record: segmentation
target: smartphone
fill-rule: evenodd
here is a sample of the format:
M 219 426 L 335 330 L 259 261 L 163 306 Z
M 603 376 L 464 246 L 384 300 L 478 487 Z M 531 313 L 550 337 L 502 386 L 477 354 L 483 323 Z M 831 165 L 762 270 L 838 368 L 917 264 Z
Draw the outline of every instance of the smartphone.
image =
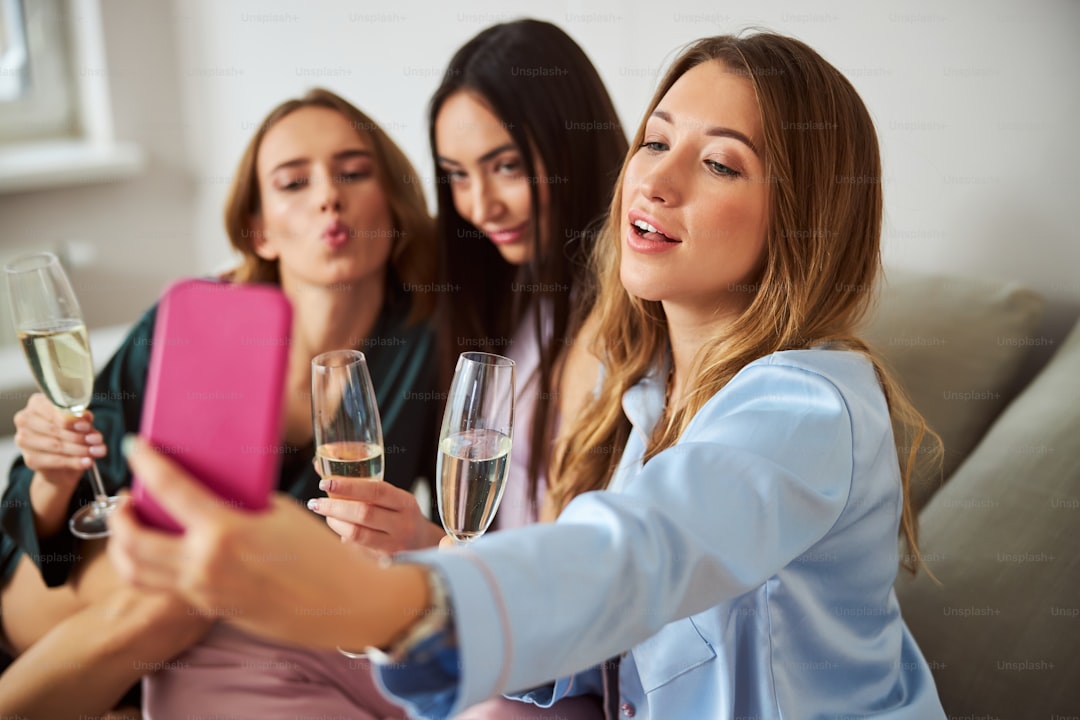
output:
M 279 288 L 269 285 L 239 284 L 200 279 L 184 279 L 173 284 L 163 293 L 157 312 L 139 435 L 211 489 L 226 505 L 255 511 L 267 507 L 280 469 L 284 387 L 291 334 L 292 307 Z M 156 502 L 136 476 L 132 484 L 132 499 L 138 517 L 144 523 L 176 534 L 184 529 Z

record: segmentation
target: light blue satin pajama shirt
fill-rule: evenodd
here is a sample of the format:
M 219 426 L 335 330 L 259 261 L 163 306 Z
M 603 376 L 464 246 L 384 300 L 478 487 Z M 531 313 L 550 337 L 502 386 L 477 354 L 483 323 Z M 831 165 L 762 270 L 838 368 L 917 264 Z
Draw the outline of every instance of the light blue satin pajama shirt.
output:
M 898 530 L 903 498 L 888 408 L 871 364 L 859 353 L 831 350 L 778 352 L 747 365 L 697 413 L 676 445 L 641 464 L 646 441 L 662 411 L 665 373 L 658 372 L 625 393 L 622 406 L 634 427 L 609 490 L 582 494 L 567 507 L 557 522 L 493 534 L 462 550 L 410 554 L 402 560 L 432 565 L 445 579 L 453 606 L 457 648 L 440 673 L 407 665 L 380 668 L 377 675 L 386 690 L 422 717 L 446 718 L 492 695 L 514 692 L 540 705 L 599 687 L 598 664 L 621 653 L 619 701 L 622 714 L 639 720 L 844 719 L 934 720 L 945 717 L 929 669 L 901 617 L 893 586 L 898 567 Z

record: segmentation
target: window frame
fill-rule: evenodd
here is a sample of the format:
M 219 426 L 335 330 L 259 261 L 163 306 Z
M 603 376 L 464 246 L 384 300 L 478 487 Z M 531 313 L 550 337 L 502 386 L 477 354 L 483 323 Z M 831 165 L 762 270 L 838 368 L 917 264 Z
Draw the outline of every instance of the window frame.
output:
M 72 118 L 67 132 L 45 137 L 27 138 L 13 142 L 0 142 L 0 193 L 17 192 L 46 188 L 113 181 L 135 176 L 145 167 L 142 149 L 130 142 L 120 142 L 114 137 L 107 62 L 100 0 L 47 0 L 56 10 L 56 27 L 62 27 L 67 53 L 65 64 L 69 78 Z M 85 68 L 86 72 L 75 73 L 73 68 Z M 33 30 L 27 32 L 32 41 Z

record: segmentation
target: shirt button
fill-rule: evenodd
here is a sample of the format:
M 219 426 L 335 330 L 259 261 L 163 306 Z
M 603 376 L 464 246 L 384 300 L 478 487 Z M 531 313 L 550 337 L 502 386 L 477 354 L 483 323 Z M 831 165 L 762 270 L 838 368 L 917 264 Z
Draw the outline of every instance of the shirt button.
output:
M 620 712 L 623 716 L 633 718 L 636 714 L 636 710 L 633 704 L 629 702 L 623 702 L 620 706 Z

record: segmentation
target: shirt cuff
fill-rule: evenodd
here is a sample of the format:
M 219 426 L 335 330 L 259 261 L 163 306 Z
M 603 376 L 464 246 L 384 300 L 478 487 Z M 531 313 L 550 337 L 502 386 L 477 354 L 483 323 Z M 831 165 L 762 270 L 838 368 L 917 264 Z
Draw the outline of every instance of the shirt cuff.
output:
M 372 668 L 383 689 L 409 710 L 411 716 L 440 719 L 449 717 L 457 699 L 460 676 L 460 656 L 458 651 L 454 624 L 452 616 L 444 628 L 417 643 L 400 663 L 372 663 Z
M 441 718 L 450 717 L 477 703 L 504 692 L 506 667 L 511 657 L 508 645 L 506 613 L 494 588 L 490 572 L 479 557 L 468 548 L 447 550 L 431 550 L 401 554 L 395 557 L 394 562 L 426 565 L 440 574 L 446 586 L 451 622 L 444 628 L 453 638 L 452 643 L 437 633 L 417 644 L 404 663 L 380 666 L 373 664 L 375 677 L 394 700 L 411 708 L 422 717 Z

